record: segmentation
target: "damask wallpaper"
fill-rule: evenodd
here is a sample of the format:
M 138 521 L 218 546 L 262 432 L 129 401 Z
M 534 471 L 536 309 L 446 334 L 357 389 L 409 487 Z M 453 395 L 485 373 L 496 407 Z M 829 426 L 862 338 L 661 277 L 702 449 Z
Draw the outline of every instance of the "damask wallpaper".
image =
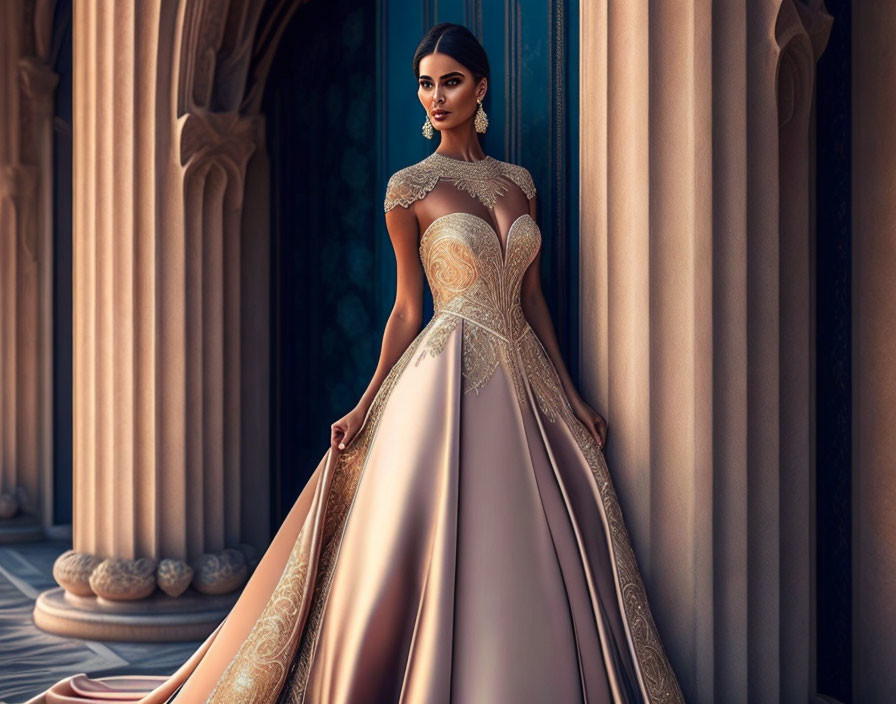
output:
M 310 2 L 300 7 L 284 36 L 269 79 L 264 110 L 272 169 L 272 402 L 275 515 L 271 519 L 278 524 L 329 444 L 329 425 L 351 409 L 363 392 L 377 364 L 383 322 L 375 315 L 374 220 L 382 217 L 375 170 L 376 118 L 374 7 L 351 0 L 335 0 L 328 2 Z

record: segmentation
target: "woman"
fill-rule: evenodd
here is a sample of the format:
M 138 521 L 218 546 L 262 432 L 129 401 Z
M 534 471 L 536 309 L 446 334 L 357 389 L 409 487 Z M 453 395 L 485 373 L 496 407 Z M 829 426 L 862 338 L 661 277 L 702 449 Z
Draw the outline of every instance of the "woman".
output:
M 437 151 L 391 176 L 385 195 L 386 222 L 397 260 L 397 295 L 386 327 L 378 369 L 356 408 L 331 426 L 331 444 L 227 619 L 178 672 L 167 678 L 68 678 L 41 696 L 48 702 L 122 701 L 161 702 L 429 703 L 440 702 L 680 702 L 683 698 L 658 636 L 603 455 L 608 425 L 578 394 L 564 365 L 539 280 L 541 233 L 536 221 L 536 190 L 527 169 L 484 155 L 476 135 L 488 128 L 482 100 L 488 88 L 489 66 L 483 47 L 465 27 L 443 22 L 426 33 L 413 58 L 419 97 L 426 112 L 425 137 L 441 132 Z M 420 331 L 424 276 L 432 290 L 435 314 Z

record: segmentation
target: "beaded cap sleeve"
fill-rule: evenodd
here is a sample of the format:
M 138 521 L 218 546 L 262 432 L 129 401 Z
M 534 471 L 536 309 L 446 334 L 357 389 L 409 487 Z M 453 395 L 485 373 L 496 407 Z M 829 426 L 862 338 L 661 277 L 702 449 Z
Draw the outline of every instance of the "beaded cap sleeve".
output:
M 398 205 L 408 208 L 415 201 L 424 197 L 434 188 L 439 179 L 438 173 L 433 171 L 420 168 L 421 164 L 415 164 L 399 170 L 392 175 L 387 184 L 384 205 L 385 213 Z
M 398 205 L 408 208 L 415 201 L 423 198 L 443 179 L 453 182 L 456 187 L 479 199 L 488 207 L 493 207 L 499 196 L 507 192 L 507 181 L 517 184 L 529 200 L 536 195 L 536 189 L 530 173 L 525 167 L 497 160 L 489 156 L 474 163 L 443 156 L 436 151 L 414 165 L 400 169 L 391 176 L 387 184 L 384 205 L 385 213 Z

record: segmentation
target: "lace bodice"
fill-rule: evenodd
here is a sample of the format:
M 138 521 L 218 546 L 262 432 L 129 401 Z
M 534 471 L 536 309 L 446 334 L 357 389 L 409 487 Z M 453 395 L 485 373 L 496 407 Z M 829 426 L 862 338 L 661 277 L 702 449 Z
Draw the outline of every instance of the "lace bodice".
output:
M 511 342 L 517 340 L 525 330 L 526 323 L 520 302 L 520 292 L 523 275 L 537 254 L 541 241 L 539 228 L 529 214 L 520 215 L 509 228 L 504 250 L 493 227 L 480 217 L 459 211 L 439 217 L 429 227 L 420 240 L 420 255 L 433 296 L 435 314 L 451 314 L 464 318 Z
M 414 363 L 419 364 L 428 351 L 433 357 L 442 351 L 459 321 L 463 319 L 462 366 L 464 392 L 477 391 L 485 385 L 499 365 L 503 365 L 522 405 L 528 403 L 523 375 L 528 378 L 543 411 L 552 420 L 569 408 L 556 372 L 539 339 L 525 318 L 520 299 L 522 278 L 541 247 L 541 232 L 535 220 L 527 213 L 520 214 L 509 226 L 503 246 L 499 234 L 487 220 L 470 212 L 458 211 L 436 217 L 420 237 L 419 250 L 427 280 L 433 295 L 434 316 L 427 326 L 428 336 Z M 491 210 L 515 183 L 530 200 L 536 193 L 532 177 L 524 167 L 489 158 L 476 162 L 467 162 L 442 156 L 436 151 L 430 157 L 397 172 L 390 178 L 386 191 L 385 208 L 387 212 L 397 205 L 407 207 L 431 193 L 441 181 L 479 200 Z
M 525 321 L 520 305 L 520 288 L 523 275 L 537 254 L 541 243 L 541 233 L 536 223 L 528 213 L 521 214 L 511 224 L 503 242 L 494 227 L 483 217 L 464 211 L 448 213 L 436 218 L 420 237 L 419 250 L 428 283 L 433 295 L 435 314 L 450 313 L 467 319 L 510 341 L 517 339 L 524 330 Z M 537 193 L 531 176 L 525 168 L 488 157 L 475 163 L 454 159 L 435 152 L 427 158 L 394 174 L 387 185 L 385 203 L 386 212 L 397 205 L 408 207 L 416 200 L 426 197 L 441 180 L 448 181 L 492 209 L 513 184 L 518 185 L 529 200 Z

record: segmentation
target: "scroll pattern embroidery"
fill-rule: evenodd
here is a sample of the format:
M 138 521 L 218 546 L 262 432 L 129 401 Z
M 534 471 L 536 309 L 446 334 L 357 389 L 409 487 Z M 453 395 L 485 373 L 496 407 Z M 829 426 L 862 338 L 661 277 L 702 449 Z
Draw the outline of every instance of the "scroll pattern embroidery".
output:
M 528 402 L 519 365 L 515 360 L 514 349 L 529 327 L 521 307 L 519 298 L 523 275 L 537 254 L 541 241 L 539 227 L 527 213 L 521 216 L 510 226 L 504 255 L 498 237 L 489 223 L 475 215 L 459 212 L 440 217 L 421 238 L 420 253 L 433 296 L 435 318 L 439 322 L 414 364 L 420 364 L 427 350 L 433 357 L 441 352 L 459 320 L 463 318 L 462 369 L 464 393 L 478 392 L 491 377 L 499 365 L 503 366 L 522 406 Z

